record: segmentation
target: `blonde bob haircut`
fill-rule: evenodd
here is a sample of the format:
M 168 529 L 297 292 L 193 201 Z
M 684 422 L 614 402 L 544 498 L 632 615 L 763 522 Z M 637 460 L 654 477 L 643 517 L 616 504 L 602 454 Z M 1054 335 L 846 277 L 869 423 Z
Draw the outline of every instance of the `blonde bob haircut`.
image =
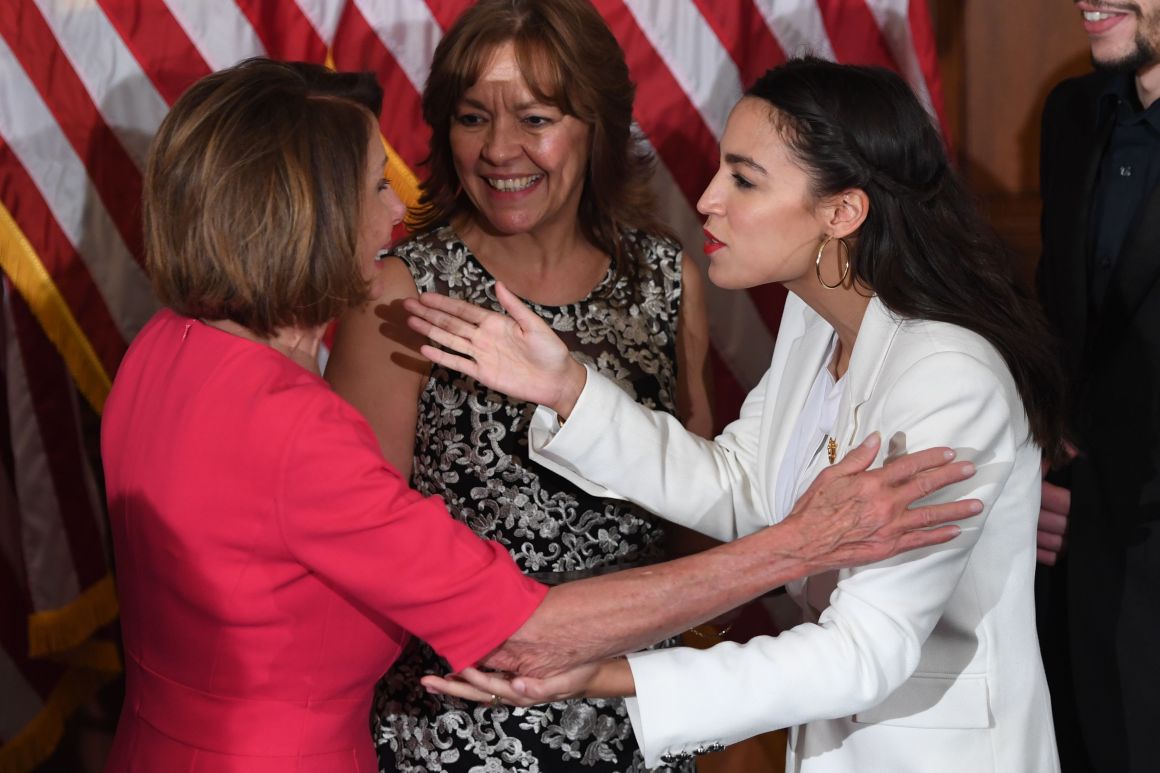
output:
M 251 59 L 201 79 L 181 96 L 163 121 L 150 150 L 144 183 L 143 210 L 147 264 L 158 299 L 182 315 L 211 319 L 231 319 L 263 337 L 279 328 L 320 326 L 367 300 L 368 284 L 359 267 L 357 245 L 369 141 L 376 126 L 371 111 L 351 99 L 311 86 L 293 66 L 264 59 Z

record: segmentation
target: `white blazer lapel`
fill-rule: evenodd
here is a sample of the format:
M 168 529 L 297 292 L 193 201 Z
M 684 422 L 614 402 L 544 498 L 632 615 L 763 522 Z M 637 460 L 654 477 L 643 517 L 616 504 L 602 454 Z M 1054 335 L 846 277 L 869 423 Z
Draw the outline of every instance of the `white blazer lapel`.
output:
M 834 426 L 834 436 L 838 442 L 837 459 L 841 457 L 875 428 L 861 426 L 859 411 L 872 395 L 891 344 L 901 325 L 901 319 L 893 315 L 875 295 L 870 302 L 863 318 L 845 378 L 845 384 Z M 845 570 L 827 572 L 807 578 L 799 592 L 808 605 L 806 612 L 808 619 L 812 621 L 829 605 L 829 598 Z
M 859 328 L 857 338 L 845 378 L 846 382 L 834 426 L 834 433 L 838 443 L 838 459 L 863 439 L 875 428 L 861 426 L 859 410 L 872 395 L 892 342 L 902 323 L 902 319 L 896 316 L 876 296 L 871 299 Z

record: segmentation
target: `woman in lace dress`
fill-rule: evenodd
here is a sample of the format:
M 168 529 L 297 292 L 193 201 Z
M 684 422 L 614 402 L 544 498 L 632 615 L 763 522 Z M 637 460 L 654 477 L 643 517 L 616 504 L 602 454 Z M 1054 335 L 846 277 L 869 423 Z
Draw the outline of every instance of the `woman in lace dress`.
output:
M 483 0 L 462 15 L 436 51 L 423 99 L 424 116 L 434 131 L 417 236 L 394 248 L 382 267 L 388 289 L 382 298 L 343 320 L 326 376 L 368 418 L 386 455 L 422 493 L 443 496 L 451 513 L 481 536 L 505 545 L 522 570 L 548 583 L 660 560 L 666 555 L 666 527 L 637 506 L 592 496 L 528 461 L 525 435 L 534 406 L 498 394 L 418 356 L 418 343 L 393 314 L 402 299 L 432 290 L 498 309 L 493 285 L 498 278 L 530 304 L 572 348 L 640 403 L 678 415 L 690 430 L 706 435 L 712 427 L 704 378 L 707 333 L 698 272 L 654 218 L 648 187 L 652 161 L 634 142 L 631 132 L 633 90 L 621 49 L 595 9 L 586 1 Z M 423 674 L 446 672 L 447 665 L 423 642 L 415 642 L 379 686 L 374 727 L 384 771 L 628 771 L 644 769 L 623 703 L 618 699 L 559 703 L 532 709 L 492 708 L 425 693 L 418 681 Z

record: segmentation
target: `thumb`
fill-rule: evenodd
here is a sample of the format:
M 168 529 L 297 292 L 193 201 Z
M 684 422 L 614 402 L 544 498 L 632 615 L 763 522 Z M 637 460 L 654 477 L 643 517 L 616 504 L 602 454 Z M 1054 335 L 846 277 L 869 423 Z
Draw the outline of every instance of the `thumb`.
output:
M 518 693 L 526 697 L 536 700 L 543 699 L 549 697 L 542 681 L 534 678 L 519 676 L 512 680 L 511 684 L 513 689 Z

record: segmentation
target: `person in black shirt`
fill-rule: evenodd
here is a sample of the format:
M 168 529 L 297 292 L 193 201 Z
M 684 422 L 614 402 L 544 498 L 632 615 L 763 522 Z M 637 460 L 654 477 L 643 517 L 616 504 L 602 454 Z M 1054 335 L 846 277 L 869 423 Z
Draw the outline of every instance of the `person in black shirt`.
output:
M 1157 767 L 1153 738 L 1160 709 L 1160 550 L 1160 195 L 1160 0 L 1087 1 L 1075 3 L 1089 38 L 1096 72 L 1060 83 L 1050 95 L 1044 112 L 1041 170 L 1043 252 L 1037 273 L 1040 298 L 1062 343 L 1071 389 L 1070 427 L 1078 454 L 1066 468 L 1052 471 L 1046 480 L 1040 524 L 1039 625 L 1064 773 L 1154 771 Z

